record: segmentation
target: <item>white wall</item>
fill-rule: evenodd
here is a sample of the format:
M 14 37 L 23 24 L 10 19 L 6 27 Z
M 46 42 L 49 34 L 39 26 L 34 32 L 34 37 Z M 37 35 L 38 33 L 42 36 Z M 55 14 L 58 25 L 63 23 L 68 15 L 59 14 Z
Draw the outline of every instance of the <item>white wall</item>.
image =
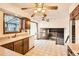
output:
M 69 8 L 70 4 L 60 4 L 59 3 L 58 8 L 57 10 L 50 10 L 46 11 L 47 17 L 48 19 L 49 17 L 49 22 L 43 21 L 42 21 L 40 17 L 39 19 L 35 17 L 34 20 L 35 21 L 36 20 L 37 23 L 38 21 L 38 27 L 39 27 L 38 31 L 40 32 L 40 28 L 64 28 L 64 42 L 69 34 Z M 37 19 L 35 19 L 35 18 L 36 18 Z
M 2 10 L 6 12 L 17 16 L 26 17 L 30 18 L 30 15 L 29 14 L 24 12 L 19 8 L 16 6 L 9 3 L 4 3 L 0 4 L 0 10 Z
M 38 23 L 39 30 L 38 30 L 40 33 L 40 28 L 64 28 L 64 42 L 69 34 L 69 16 L 67 16 L 66 19 L 62 18 L 64 19 L 59 19 L 53 20 L 49 22 L 43 21 Z M 69 14 L 68 13 L 68 15 L 69 15 Z
M 76 20 L 75 23 L 76 27 L 75 25 L 75 34 L 76 38 L 75 36 L 76 42 L 77 43 L 79 43 L 79 20 Z
M 70 20 L 69 25 L 69 43 L 72 43 L 72 20 Z

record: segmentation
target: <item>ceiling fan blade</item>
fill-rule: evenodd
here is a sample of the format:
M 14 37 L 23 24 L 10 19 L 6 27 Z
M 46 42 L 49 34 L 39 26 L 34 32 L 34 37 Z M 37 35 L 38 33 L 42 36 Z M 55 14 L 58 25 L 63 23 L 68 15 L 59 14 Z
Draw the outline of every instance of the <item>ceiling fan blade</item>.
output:
M 21 10 L 33 9 L 36 7 L 24 7 L 26 8 L 21 8 Z
M 47 9 L 53 10 L 57 10 L 58 8 L 58 6 L 47 6 Z
M 26 10 L 30 8 L 28 8 L 21 8 L 21 10 Z

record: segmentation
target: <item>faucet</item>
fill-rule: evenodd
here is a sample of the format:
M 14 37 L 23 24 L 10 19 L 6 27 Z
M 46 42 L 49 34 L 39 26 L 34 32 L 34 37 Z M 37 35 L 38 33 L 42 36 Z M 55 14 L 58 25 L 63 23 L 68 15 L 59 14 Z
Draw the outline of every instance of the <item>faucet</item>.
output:
M 16 36 L 16 32 L 13 37 L 12 35 L 12 38 L 15 38 Z

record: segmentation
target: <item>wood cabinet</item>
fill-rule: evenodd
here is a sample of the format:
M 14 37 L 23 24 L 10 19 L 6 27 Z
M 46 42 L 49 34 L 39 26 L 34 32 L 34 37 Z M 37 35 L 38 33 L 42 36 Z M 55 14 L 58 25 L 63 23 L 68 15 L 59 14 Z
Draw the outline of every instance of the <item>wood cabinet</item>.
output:
M 14 51 L 15 51 L 22 54 L 22 49 L 23 51 L 22 46 L 23 48 L 22 40 L 14 42 Z
M 23 50 L 23 54 L 24 54 L 29 51 L 29 36 L 27 39 L 26 37 L 23 41 L 23 47 L 24 45 Z
M 3 45 L 2 46 L 9 49 L 19 53 L 24 54 L 28 52 L 29 50 L 29 37 L 22 39 L 14 42 Z
M 25 22 L 25 29 L 30 29 L 30 22 L 31 21 L 27 20 Z
M 19 53 L 24 54 L 29 51 L 29 37 L 27 38 L 25 38 L 19 41 L 14 42 L 14 51 L 18 52 Z
M 15 50 L 14 49 L 13 43 L 10 43 L 6 44 L 2 45 L 2 46 L 11 50 Z

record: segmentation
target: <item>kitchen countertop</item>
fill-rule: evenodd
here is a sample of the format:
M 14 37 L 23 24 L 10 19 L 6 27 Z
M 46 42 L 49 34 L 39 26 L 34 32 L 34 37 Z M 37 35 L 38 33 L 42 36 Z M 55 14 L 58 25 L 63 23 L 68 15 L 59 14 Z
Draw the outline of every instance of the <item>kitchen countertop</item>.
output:
M 23 56 L 23 55 L 14 51 L 8 49 L 1 46 L 0 47 L 0 56 Z M 14 38 L 4 39 L 0 39 L 0 45 L 2 45 L 12 42 L 16 41 L 21 40 L 24 38 L 30 37 L 34 35 L 25 35 L 23 36 L 19 36 Z
M 30 37 L 34 35 L 25 35 L 23 36 L 16 37 L 14 38 L 4 39 L 0 39 L 0 45 L 2 45 L 12 42 L 16 41 L 21 40 L 24 38 Z
M 79 56 L 78 54 L 79 52 L 79 44 L 70 44 L 68 45 L 69 47 L 76 56 Z
M 23 56 L 23 55 L 18 53 L 5 48 L 0 46 L 0 56 Z

